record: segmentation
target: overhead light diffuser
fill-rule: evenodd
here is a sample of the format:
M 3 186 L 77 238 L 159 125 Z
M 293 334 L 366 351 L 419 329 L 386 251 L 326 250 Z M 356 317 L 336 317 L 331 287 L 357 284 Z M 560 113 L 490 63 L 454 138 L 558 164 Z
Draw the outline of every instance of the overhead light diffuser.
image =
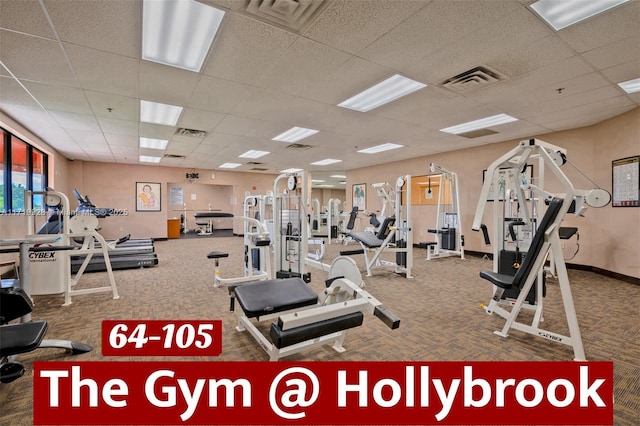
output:
M 318 185 L 315 187 L 322 188 L 331 188 L 335 187 L 334 185 L 326 184 L 321 184 L 323 185 Z
M 201 2 L 193 0 L 167 1 L 151 0 L 143 0 L 142 58 L 143 59 L 197 72 L 200 71 L 224 16 L 224 12 Z
M 255 159 L 266 155 L 270 153 L 271 152 L 256 150 L 250 150 L 240 155 L 239 156 L 239 157 L 244 158 L 248 158 Z
M 311 163 L 313 165 L 327 165 L 337 163 L 342 161 L 343 160 L 333 159 L 325 159 L 323 160 L 322 160 Z
M 311 182 L 314 183 L 322 183 L 326 182 L 325 180 L 317 179 L 312 179 Z
M 159 124 L 171 126 L 175 126 L 184 107 L 165 104 L 142 100 L 140 100 L 140 121 L 148 123 Z
M 499 115 L 492 116 L 477 120 L 441 129 L 440 131 L 452 134 L 461 134 L 476 130 L 495 126 L 519 120 L 506 114 L 497 114 Z
M 161 157 L 149 156 L 140 155 L 139 157 L 139 161 L 142 162 L 155 163 L 159 163 L 161 159 Z
M 387 143 L 383 144 L 368 148 L 356 151 L 362 153 L 373 154 L 381 152 L 399 148 L 403 147 L 403 145 L 396 144 L 392 143 Z
M 161 150 L 165 149 L 168 143 L 168 140 L 164 140 L 147 138 L 140 137 L 139 140 L 139 148 L 157 149 Z
M 290 169 L 281 170 L 280 173 L 295 173 L 303 171 L 303 169 L 295 168 L 288 168 Z
M 628 93 L 632 93 L 639 92 L 640 90 L 640 78 L 635 78 L 637 79 L 630 80 L 623 82 L 617 84 L 624 90 L 624 91 Z
M 557 31 L 567 27 L 619 5 L 629 0 L 540 0 L 530 5 L 530 6 L 536 13 Z
M 368 111 L 390 102 L 414 92 L 427 86 L 427 85 L 397 74 L 342 102 L 338 106 L 362 112 Z
M 294 127 L 271 139 L 273 140 L 293 143 L 303 139 L 319 132 L 318 130 L 304 128 L 298 127 Z
M 346 179 L 346 176 L 344 175 L 330 175 L 330 177 L 335 178 L 339 178 Z
M 230 169 L 239 167 L 243 164 L 237 163 L 224 163 L 218 167 L 221 168 L 226 168 Z

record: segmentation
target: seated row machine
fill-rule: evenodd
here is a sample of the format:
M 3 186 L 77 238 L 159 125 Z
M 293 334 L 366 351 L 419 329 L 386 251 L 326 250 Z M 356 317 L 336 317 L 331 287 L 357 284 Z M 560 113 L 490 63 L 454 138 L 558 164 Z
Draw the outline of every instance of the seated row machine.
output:
M 318 296 L 300 277 L 271 280 L 229 287 L 229 292 L 231 299 L 230 310 L 235 311 L 235 299 L 242 309 L 237 310 L 238 322 L 237 331 L 247 330 L 267 353 L 271 361 L 315 347 L 331 343 L 336 352 L 344 352 L 343 342 L 346 330 L 363 324 L 364 313 L 370 313 L 382 320 L 390 329 L 397 329 L 401 320 L 384 307 L 380 302 L 364 289 L 364 283 L 357 266 L 352 258 L 340 256 L 332 262 L 325 290 Z M 270 326 L 269 340 L 253 323 L 275 319 Z

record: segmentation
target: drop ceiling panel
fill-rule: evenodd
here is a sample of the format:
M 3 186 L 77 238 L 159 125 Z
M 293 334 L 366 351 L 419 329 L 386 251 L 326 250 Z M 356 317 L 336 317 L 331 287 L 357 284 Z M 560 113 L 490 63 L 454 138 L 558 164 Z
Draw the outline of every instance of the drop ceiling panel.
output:
M 508 51 L 492 60 L 487 61 L 486 65 L 510 78 L 512 78 L 550 64 L 569 58 L 575 54 L 564 42 L 554 35 L 550 35 L 530 43 L 526 43 Z
M 194 92 L 187 106 L 194 108 L 221 113 L 227 113 L 233 109 L 237 104 L 247 97 L 250 86 L 235 82 L 206 76 L 202 76 L 194 91 Z
M 269 140 L 273 137 L 281 133 L 281 126 L 267 121 L 252 118 L 233 115 L 226 115 L 219 123 L 216 127 L 215 132 L 224 133 L 235 135 L 239 135 L 255 137 Z
M 130 121 L 117 119 L 113 119 L 104 117 L 97 117 L 98 122 L 102 130 L 106 134 L 121 135 L 137 137 L 138 136 L 139 124 L 137 121 Z
M 142 4 L 141 0 L 115 1 L 95 1 L 73 0 L 58 1 L 54 0 L 45 0 L 44 3 L 59 36 L 62 41 L 103 51 L 115 53 L 133 58 L 140 58 L 141 40 L 140 24 L 142 20 Z M 70 9 L 74 13 L 69 13 Z
M 634 52 L 636 53 L 640 52 L 640 34 L 636 37 L 629 37 L 599 48 L 594 49 L 584 53 L 583 57 L 598 69 L 608 68 L 622 64 L 624 64 L 635 59 Z
M 92 149 L 99 146 L 103 146 L 108 147 L 106 140 L 104 136 L 101 132 L 90 131 L 74 129 L 67 128 L 66 131 L 72 138 L 75 141 L 81 146 L 84 147 L 88 145 L 92 145 Z
M 238 14 L 227 14 L 223 21 L 222 27 L 203 70 L 204 74 L 211 76 L 248 84 L 256 84 L 262 77 L 285 53 L 298 36 L 290 32 Z
M 124 96 L 137 97 L 139 92 L 138 86 L 139 60 L 84 47 L 67 44 L 63 44 L 75 72 L 81 85 L 85 89 L 111 94 Z
M 204 138 L 200 145 L 196 149 L 196 151 L 202 148 L 206 152 L 210 152 L 211 149 L 216 149 L 216 147 L 225 147 L 231 145 L 238 136 L 226 133 L 212 132 Z
M 77 86 L 76 81 L 66 59 L 62 54 L 60 46 L 57 42 L 37 37 L 5 31 L 0 31 L 0 59 L 17 78 L 30 80 L 44 83 L 68 86 Z
M 139 80 L 140 96 L 141 99 L 173 105 L 179 105 L 183 106 L 187 104 L 201 76 L 197 73 L 143 60 L 140 63 L 140 76 Z M 168 80 L 172 84 L 165 84 Z
M 139 136 L 143 137 L 168 140 L 172 137 L 175 132 L 175 128 L 174 127 L 155 124 L 149 123 L 139 123 Z
M 344 63 L 350 58 L 348 54 L 317 42 L 299 37 L 295 42 L 271 69 L 267 71 L 264 78 L 259 82 L 260 86 L 296 95 L 305 93 L 307 86 L 317 84 L 325 75 L 334 73 Z
M 116 148 L 124 147 L 137 149 L 139 145 L 139 138 L 135 135 L 126 135 L 105 133 L 104 135 L 108 144 L 110 145 L 115 152 Z
M 137 122 L 139 118 L 140 103 L 138 99 L 130 97 L 109 94 L 87 90 L 84 92 L 95 115 L 100 118 L 102 117 L 110 119 L 124 120 L 132 122 Z
M 5 28 L 21 32 L 49 38 L 53 38 L 54 34 L 47 20 L 40 3 L 32 0 L 14 0 L 10 1 L 0 1 L 0 15 L 2 18 L 0 21 L 0 28 Z
M 529 118 L 528 121 L 533 122 L 543 122 L 544 127 L 554 130 L 560 130 L 569 128 L 578 127 L 594 124 L 613 113 L 612 117 L 632 109 L 635 105 L 625 96 L 619 96 L 599 102 L 590 103 L 574 108 L 542 114 L 540 116 Z
M 23 84 L 32 95 L 47 109 L 85 114 L 90 114 L 93 112 L 82 90 L 78 88 L 50 85 L 39 83 L 24 81 Z
M 187 142 L 181 142 L 171 141 L 168 145 L 166 150 L 166 154 L 181 155 L 187 155 L 193 152 L 195 148 L 198 144 L 191 143 Z
M 558 36 L 564 40 L 574 49 L 578 52 L 586 52 L 593 49 L 611 44 L 616 41 L 630 37 L 640 38 L 640 5 L 640 1 L 632 0 L 601 14 L 588 19 L 580 23 L 566 28 L 558 32 Z
M 29 94 L 15 79 L 8 77 L 0 77 L 0 107 L 5 108 L 9 105 L 11 105 L 34 108 L 40 108 L 36 101 Z
M 433 1 L 417 12 L 364 49 L 359 52 L 359 56 L 393 69 L 402 70 L 421 58 L 442 48 L 517 8 L 515 4 L 506 2 L 467 0 L 460 0 L 455 2 L 439 1 Z
M 612 82 L 616 84 L 622 82 L 637 78 L 640 76 L 640 58 L 630 62 L 624 64 L 602 70 L 602 74 Z
M 368 2 L 364 8 L 362 1 L 342 0 L 334 0 L 304 33 L 304 36 L 335 48 L 351 53 L 356 53 L 375 41 L 380 37 L 414 14 L 421 8 L 428 4 L 430 0 L 396 0 L 380 2 Z
M 445 48 L 429 54 L 406 67 L 413 75 L 419 76 L 423 81 L 438 82 L 500 57 L 506 52 L 511 52 L 533 43 L 549 35 L 550 30 L 526 10 L 520 9 L 496 19 L 494 25 L 483 27 L 459 39 L 448 44 Z M 497 68 L 498 73 L 503 71 Z M 509 33 L 509 37 L 504 36 Z
M 51 114 L 61 127 L 71 130 L 79 130 L 99 132 L 100 128 L 95 117 L 93 115 L 72 113 L 59 111 L 51 111 Z
M 178 122 L 178 127 L 198 130 L 202 130 L 208 132 L 212 131 L 226 116 L 224 114 L 192 108 L 184 108 L 182 113 Z

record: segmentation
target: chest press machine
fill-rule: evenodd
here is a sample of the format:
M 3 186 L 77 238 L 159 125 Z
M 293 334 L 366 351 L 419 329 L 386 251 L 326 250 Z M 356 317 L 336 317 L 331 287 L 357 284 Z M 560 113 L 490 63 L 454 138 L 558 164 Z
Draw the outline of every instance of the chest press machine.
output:
M 519 266 L 515 275 L 501 273 L 498 263 L 498 256 L 494 254 L 494 269 L 490 271 L 480 271 L 480 277 L 492 283 L 494 288 L 493 296 L 488 306 L 484 307 L 488 314 L 497 314 L 506 320 L 503 329 L 494 333 L 502 337 L 507 337 L 510 328 L 573 347 L 575 361 L 586 360 L 565 262 L 560 241 L 560 225 L 570 208 L 574 208 L 574 213 L 581 215 L 587 205 L 598 207 L 607 204 L 598 200 L 605 198 L 602 190 L 576 190 L 560 167 L 566 163 L 566 150 L 536 139 L 523 140 L 513 149 L 492 163 L 487 172 L 488 178 L 483 185 L 472 228 L 477 231 L 483 228 L 481 221 L 493 183 L 497 185 L 500 173 L 511 168 L 515 177 L 527 166 L 527 161 L 538 161 L 538 180 L 535 186 L 530 183 L 514 185 L 514 190 L 522 208 L 523 222 L 537 225 L 523 262 Z M 518 317 L 532 289 L 537 282 L 544 282 L 545 265 L 548 260 L 554 265 L 564 308 L 569 334 L 565 335 L 541 328 L 543 294 L 541 284 L 535 289 L 536 301 L 535 313 L 530 324 L 519 322 Z M 565 194 L 551 194 L 543 189 L 545 169 L 551 170 L 565 191 Z M 503 295 L 507 292 L 515 292 L 516 297 L 509 310 L 503 307 Z M 497 203 L 494 203 L 494 225 L 499 238 L 505 227 L 498 222 Z M 525 191 L 531 191 L 532 210 L 526 210 Z M 546 210 L 538 224 L 533 218 L 534 211 L 540 213 L 545 206 Z
M 351 258 L 341 256 L 332 261 L 325 289 L 319 296 L 299 277 L 271 280 L 237 286 L 229 286 L 230 302 L 230 310 L 234 312 L 236 299 L 241 308 L 237 311 L 238 331 L 248 331 L 268 354 L 270 361 L 276 361 L 282 358 L 311 348 L 329 344 L 338 352 L 345 352 L 343 345 L 346 330 L 362 325 L 365 313 L 373 314 L 390 328 L 395 330 L 400 324 L 400 319 L 384 307 L 381 302 L 364 289 L 364 283 L 357 266 Z M 258 329 L 254 322 L 259 322 L 272 320 L 268 338 Z

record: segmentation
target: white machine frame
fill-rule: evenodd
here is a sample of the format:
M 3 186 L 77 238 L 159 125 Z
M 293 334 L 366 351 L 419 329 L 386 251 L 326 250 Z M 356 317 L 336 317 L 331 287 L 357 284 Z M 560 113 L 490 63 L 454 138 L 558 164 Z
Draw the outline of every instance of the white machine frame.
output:
M 386 321 L 390 328 L 398 328 L 400 320 L 393 315 L 387 312 L 381 302 L 364 289 L 365 284 L 355 262 L 350 257 L 340 256 L 335 259 L 330 266 L 329 279 L 335 278 L 329 287 L 320 294 L 316 305 L 281 312 L 256 318 L 256 322 L 272 321 L 276 319 L 282 323 L 282 329 L 286 330 L 319 322 L 325 320 L 356 312 L 360 312 L 373 314 Z M 268 355 L 270 361 L 276 361 L 284 357 L 315 347 L 331 344 L 333 349 L 340 353 L 346 350 L 343 345 L 347 330 L 339 331 L 282 348 L 278 348 L 264 336 L 252 320 L 245 315 L 244 310 L 236 309 L 238 319 L 236 331 L 248 331 L 256 340 Z
M 512 169 L 519 173 L 530 160 L 539 160 L 539 175 L 540 183 L 544 181 L 544 172 L 545 166 L 555 174 L 566 193 L 557 195 L 564 200 L 561 209 L 553 223 L 547 229 L 542 249 L 533 266 L 510 311 L 500 305 L 501 290 L 494 285 L 494 295 L 488 306 L 484 307 L 488 314 L 496 313 L 506 320 L 503 329 L 494 333 L 502 337 L 507 337 L 510 329 L 514 329 L 573 347 L 574 359 L 578 361 L 586 360 L 584 349 L 558 232 L 560 223 L 565 216 L 574 198 L 581 196 L 560 168 L 566 159 L 566 150 L 536 139 L 523 140 L 513 149 L 499 158 L 490 165 L 480 195 L 472 228 L 477 231 L 481 228 L 482 220 L 492 183 L 501 169 Z M 569 331 L 569 335 L 564 335 L 540 328 L 542 317 L 542 286 L 538 285 L 539 290 L 536 311 L 530 324 L 520 323 L 517 319 L 527 296 L 536 279 L 541 279 L 544 272 L 544 266 L 549 256 L 554 262 Z M 540 205 L 554 196 L 539 186 L 530 183 L 525 186 L 515 185 L 518 199 L 525 200 L 525 190 L 529 190 L 537 196 Z M 530 222 L 533 213 L 523 208 L 524 223 Z M 494 223 L 496 232 L 503 232 L 503 224 Z M 494 256 L 493 271 L 498 272 L 497 256 Z M 498 217 L 496 210 L 494 218 Z M 493 209 L 497 209 L 496 202 Z
M 115 242 L 107 242 L 96 230 L 99 226 L 97 217 L 91 214 L 80 212 L 71 217 L 68 198 L 65 194 L 55 191 L 25 191 L 25 211 L 33 211 L 33 195 L 42 195 L 46 205 L 59 206 L 59 212 L 63 224 L 62 231 L 55 242 L 66 247 L 71 244 L 71 239 L 82 238 L 83 242 L 80 248 L 60 251 L 62 255 L 62 269 L 56 273 L 52 271 L 51 276 L 64 281 L 63 285 L 65 302 L 63 306 L 71 305 L 73 296 L 106 292 L 111 292 L 114 300 L 119 297 L 113 272 L 111 266 L 109 255 L 109 250 L 115 249 Z M 103 256 L 110 285 L 98 287 L 78 289 L 73 289 L 80 281 L 94 253 Z M 70 255 L 87 255 L 75 276 L 71 275 Z M 35 220 L 27 220 L 27 236 L 35 235 Z M 100 247 L 95 247 L 97 242 Z
M 444 257 L 457 256 L 464 260 L 464 237 L 462 233 L 462 218 L 460 210 L 460 205 L 458 179 L 457 174 L 440 165 L 432 162 L 429 167 L 430 173 L 438 173 L 429 177 L 439 179 L 438 201 L 436 215 L 436 228 L 428 231 L 435 234 L 435 244 L 431 243 L 426 245 L 427 253 L 427 260 Z M 455 247 L 452 249 L 443 249 L 441 232 L 452 228 L 455 233 Z M 453 226 L 447 219 L 447 214 L 455 216 Z M 445 211 L 445 205 L 451 205 L 450 211 Z M 449 188 L 445 193 L 445 186 Z M 450 203 L 446 202 L 448 196 Z

